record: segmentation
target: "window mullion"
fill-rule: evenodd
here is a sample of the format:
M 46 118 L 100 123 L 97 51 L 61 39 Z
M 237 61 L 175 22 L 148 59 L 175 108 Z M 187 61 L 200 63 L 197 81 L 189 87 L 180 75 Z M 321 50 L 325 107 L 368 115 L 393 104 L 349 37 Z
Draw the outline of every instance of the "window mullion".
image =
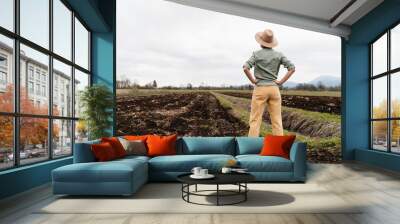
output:
M 387 90 L 388 88 L 387 97 L 387 102 L 388 118 L 390 118 L 392 117 L 391 106 L 391 75 L 390 72 L 387 76 Z M 392 130 L 391 126 L 392 121 L 390 119 L 387 123 L 388 126 L 387 129 L 388 134 L 387 132 L 388 137 L 387 138 L 388 142 L 388 146 L 387 151 L 390 152 L 391 152 L 391 148 L 392 144 L 391 135 Z M 390 29 L 387 33 L 387 71 L 390 71 Z
M 48 105 L 49 103 L 49 108 L 48 112 L 50 117 L 48 121 L 48 145 L 49 159 L 53 159 L 53 136 L 52 138 L 53 132 L 53 118 L 52 120 L 53 112 L 53 63 L 53 59 L 52 55 L 49 55 L 49 60 L 48 81 L 48 89 L 49 95 L 48 93 L 49 100 Z M 53 0 L 49 0 L 49 48 L 50 52 L 53 52 Z
M 73 10 L 71 16 L 72 29 L 71 36 L 72 34 L 71 43 L 72 41 L 71 46 L 72 46 L 71 50 L 72 62 L 74 66 L 71 67 L 71 89 L 72 93 L 71 98 L 72 105 L 71 106 L 71 117 L 75 118 L 75 19 L 74 21 L 75 16 L 75 12 Z M 71 126 L 72 126 L 71 135 L 71 145 L 72 155 L 74 154 L 75 136 L 75 131 L 76 121 L 73 120 Z
M 20 107 L 19 103 L 20 99 L 20 81 L 19 77 L 20 71 L 20 45 L 19 41 L 16 37 L 14 40 L 14 69 L 13 67 L 14 75 L 14 111 L 17 115 L 20 111 Z M 13 120 L 14 120 L 13 138 L 14 142 L 14 166 L 20 166 L 20 156 L 19 152 L 20 146 L 20 121 L 19 117 L 14 116 Z M 17 35 L 19 35 L 19 31 L 20 21 L 19 17 L 20 1 L 18 0 L 14 0 L 14 29 Z

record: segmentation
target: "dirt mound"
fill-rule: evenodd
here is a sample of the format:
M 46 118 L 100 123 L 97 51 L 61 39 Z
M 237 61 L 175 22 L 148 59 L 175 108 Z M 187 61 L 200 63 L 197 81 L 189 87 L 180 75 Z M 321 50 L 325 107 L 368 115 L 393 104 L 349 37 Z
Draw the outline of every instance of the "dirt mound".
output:
M 174 133 L 178 133 L 178 135 L 195 136 L 236 136 L 247 135 L 248 126 L 229 113 L 220 105 L 218 100 L 211 93 L 184 93 L 186 94 L 170 93 L 172 94 L 145 96 L 122 96 L 117 98 L 117 131 L 118 135 L 136 134 L 160 134 L 162 135 Z
M 340 133 L 341 129 L 339 124 L 331 122 L 323 122 L 305 117 L 303 115 L 293 111 L 282 111 L 282 117 L 283 127 L 284 129 L 303 134 L 304 135 L 312 137 L 340 137 Z M 268 112 L 266 111 L 263 116 L 264 121 L 270 123 L 270 118 Z
M 290 95 L 282 95 L 282 105 L 287 107 L 304 109 L 305 110 L 320 112 L 336 114 L 341 114 L 341 97 L 323 96 L 312 96 Z M 231 96 L 251 99 L 253 93 L 235 92 L 221 92 L 219 93 Z

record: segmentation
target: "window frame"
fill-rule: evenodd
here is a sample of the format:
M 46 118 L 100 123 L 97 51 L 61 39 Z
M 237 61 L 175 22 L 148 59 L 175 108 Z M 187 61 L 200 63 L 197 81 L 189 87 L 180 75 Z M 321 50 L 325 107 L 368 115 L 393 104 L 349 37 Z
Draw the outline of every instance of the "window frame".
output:
M 0 168 L 0 172 L 6 170 L 15 169 L 19 167 L 27 166 L 55 159 L 60 159 L 72 156 L 74 151 L 75 135 L 75 124 L 80 118 L 74 116 L 74 107 L 71 108 L 72 112 L 70 116 L 53 115 L 53 60 L 57 60 L 71 67 L 71 83 L 75 83 L 75 68 L 89 76 L 89 81 L 88 86 L 92 85 L 91 60 L 91 41 L 92 31 L 83 20 L 72 8 L 65 0 L 59 0 L 71 13 L 70 24 L 71 22 L 71 58 L 67 59 L 53 51 L 53 34 L 54 30 L 53 25 L 54 18 L 53 9 L 53 0 L 49 0 L 49 45 L 48 49 L 20 35 L 20 0 L 14 0 L 13 3 L 14 16 L 13 21 L 14 30 L 12 31 L 0 26 L 0 34 L 13 40 L 13 62 L 11 71 L 14 81 L 14 87 L 13 112 L 0 112 L 0 116 L 11 116 L 13 119 L 13 166 L 10 167 Z M 53 151 L 53 144 L 48 144 L 47 148 L 49 157 L 37 162 L 21 164 L 20 157 L 20 119 L 25 117 L 32 118 L 45 118 L 48 122 L 48 134 L 47 139 L 48 143 L 52 143 L 53 139 L 53 121 L 58 120 L 64 120 L 71 121 L 71 153 L 68 155 L 58 156 L 54 158 Z M 48 56 L 49 60 L 48 66 L 47 83 L 45 88 L 47 92 L 49 112 L 45 115 L 21 113 L 20 108 L 20 58 L 20 45 L 22 44 Z M 88 70 L 75 63 L 75 18 L 81 23 L 88 32 L 88 55 L 89 61 Z M 75 89 L 73 84 L 71 88 L 72 98 L 72 106 L 75 102 Z M 33 81 L 35 86 L 36 80 L 36 70 L 33 70 Z M 26 73 L 27 81 L 30 80 L 30 74 Z M 38 81 L 42 83 L 40 77 Z
M 400 26 L 400 20 L 392 25 L 368 44 L 369 48 L 369 105 L 369 138 L 370 150 L 384 152 L 394 154 L 400 154 L 400 152 L 392 152 L 392 121 L 399 121 L 400 117 L 392 117 L 392 100 L 391 96 L 392 88 L 391 82 L 392 76 L 399 72 L 400 72 L 400 67 L 395 68 L 391 69 L 391 56 L 392 58 L 391 50 L 392 52 L 391 43 L 391 32 L 395 27 Z M 386 107 L 387 113 L 385 118 L 373 118 L 373 91 L 374 93 L 373 81 L 382 77 L 386 77 L 387 95 L 387 103 Z M 387 53 L 387 60 L 386 71 L 379 74 L 373 75 L 373 44 L 386 34 L 387 36 Z M 386 136 L 387 134 L 386 143 L 386 151 L 381 150 L 374 148 L 373 123 L 377 121 L 386 121 L 387 125 Z

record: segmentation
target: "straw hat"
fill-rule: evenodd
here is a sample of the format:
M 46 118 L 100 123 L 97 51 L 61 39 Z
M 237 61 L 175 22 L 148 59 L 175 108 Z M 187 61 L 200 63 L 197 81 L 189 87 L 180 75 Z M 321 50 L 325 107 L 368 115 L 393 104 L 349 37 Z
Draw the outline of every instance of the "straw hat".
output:
M 273 31 L 269 29 L 267 29 L 261 32 L 256 33 L 255 38 L 257 42 L 261 45 L 265 47 L 272 48 L 278 45 L 278 43 L 275 37 L 274 36 Z

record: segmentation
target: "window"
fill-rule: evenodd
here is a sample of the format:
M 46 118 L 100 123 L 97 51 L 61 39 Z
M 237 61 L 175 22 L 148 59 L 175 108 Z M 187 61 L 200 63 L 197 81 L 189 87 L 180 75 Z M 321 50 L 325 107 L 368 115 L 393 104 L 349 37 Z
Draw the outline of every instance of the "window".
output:
M 53 120 L 53 147 L 54 145 L 53 153 L 53 157 L 58 157 L 62 156 L 69 155 L 72 153 L 72 121 L 70 120 L 64 120 L 56 119 L 58 120 Z
M 72 155 L 74 143 L 77 135 L 82 139 L 86 139 L 86 125 L 77 126 L 80 113 L 74 113 L 79 96 L 75 96 L 85 87 L 89 85 L 90 75 L 90 32 L 82 21 L 76 17 L 75 13 L 65 0 L 0 0 L 0 56 L 0 170 L 8 169 L 61 157 Z M 16 64 L 14 58 L 19 58 L 17 73 L 14 71 Z M 19 79 L 19 88 L 14 88 L 15 78 Z M 19 3 L 19 7 L 14 7 L 14 2 Z M 16 100 L 13 95 L 19 96 Z M 14 24 L 14 20 L 20 22 Z M 18 90 L 18 94 L 13 93 Z M 13 110 L 18 107 L 18 111 Z M 14 134 L 14 129 L 18 130 Z
M 34 0 L 36 1 L 28 0 L 20 0 L 20 32 L 22 36 L 39 45 L 43 47 L 48 49 L 49 45 L 49 0 Z
M 42 96 L 46 97 L 46 86 L 43 86 L 42 84 L 42 92 L 41 90 Z
M 28 84 L 28 90 L 29 94 L 33 94 L 34 92 L 34 83 L 31 81 L 29 81 Z
M 0 67 L 6 68 L 7 66 L 7 57 L 4 55 L 0 55 Z
M 370 45 L 371 57 L 371 131 L 371 149 L 396 153 L 400 153 L 400 94 L 398 91 L 398 86 L 400 86 L 400 25 L 397 26 L 389 30 Z
M 6 112 L 10 113 L 14 111 L 14 86 L 13 79 L 14 81 L 13 74 L 13 66 L 9 65 L 12 61 L 13 56 L 14 46 L 13 40 L 5 36 L 0 33 L 0 91 L 0 112 Z M 0 20 L 2 20 L 2 15 L 0 15 Z M 1 1 L 0 6 L 4 3 Z M 3 11 L 3 9 L 0 10 Z M 1 140 L 1 135 L 0 138 Z
M 39 81 L 40 81 L 40 70 L 38 69 L 36 69 L 36 80 Z
M 36 95 L 40 95 L 40 84 L 36 84 Z M 32 95 L 32 97 L 33 97 L 33 96 Z
M 33 80 L 34 78 L 34 70 L 32 66 L 29 66 L 29 72 L 28 70 L 29 78 L 29 79 Z
M 1 0 L 0 3 L 0 7 L 1 11 L 0 16 L 0 26 L 11 31 L 15 30 L 14 29 L 13 26 L 14 26 L 13 22 L 14 12 L 14 0 Z
M 1 138 L 0 139 L 0 169 L 4 169 L 12 167 L 14 164 L 14 160 L 13 139 L 14 135 L 13 132 L 14 126 L 13 121 L 13 117 L 0 115 L 0 125 L 1 123 L 0 134 Z
M 89 69 L 89 33 L 87 30 L 77 18 L 75 18 L 75 63 L 86 69 Z
M 80 97 L 81 93 L 85 88 L 85 87 L 89 86 L 89 75 L 85 73 L 78 70 L 75 70 L 75 112 L 75 117 L 79 117 L 81 113 L 80 101 Z
M 71 53 L 72 41 L 71 43 L 72 35 L 72 25 L 71 21 L 72 17 L 72 12 L 59 0 L 53 0 L 53 30 L 54 52 L 58 54 L 67 59 L 71 60 Z
M 4 71 L 0 71 L 0 84 L 5 86 L 7 83 L 7 75 Z
M 54 94 L 53 107 L 53 114 L 55 115 L 60 114 L 60 107 L 64 106 L 66 109 L 65 114 L 61 113 L 62 116 L 72 117 L 72 108 L 69 106 L 73 103 L 69 101 L 66 105 L 65 101 L 64 96 L 69 96 L 69 100 L 73 101 L 71 96 L 72 94 L 71 90 L 67 89 L 64 88 L 65 83 L 69 83 L 72 84 L 72 70 L 71 66 L 69 66 L 59 61 L 54 59 L 53 62 L 54 69 L 53 70 L 53 80 L 54 78 L 53 85 Z M 61 102 L 57 100 L 60 98 Z
M 49 155 L 48 146 L 49 148 L 48 139 L 48 119 L 41 118 L 22 117 L 20 120 L 20 151 L 19 149 L 20 163 L 23 164 L 27 164 L 49 159 Z

